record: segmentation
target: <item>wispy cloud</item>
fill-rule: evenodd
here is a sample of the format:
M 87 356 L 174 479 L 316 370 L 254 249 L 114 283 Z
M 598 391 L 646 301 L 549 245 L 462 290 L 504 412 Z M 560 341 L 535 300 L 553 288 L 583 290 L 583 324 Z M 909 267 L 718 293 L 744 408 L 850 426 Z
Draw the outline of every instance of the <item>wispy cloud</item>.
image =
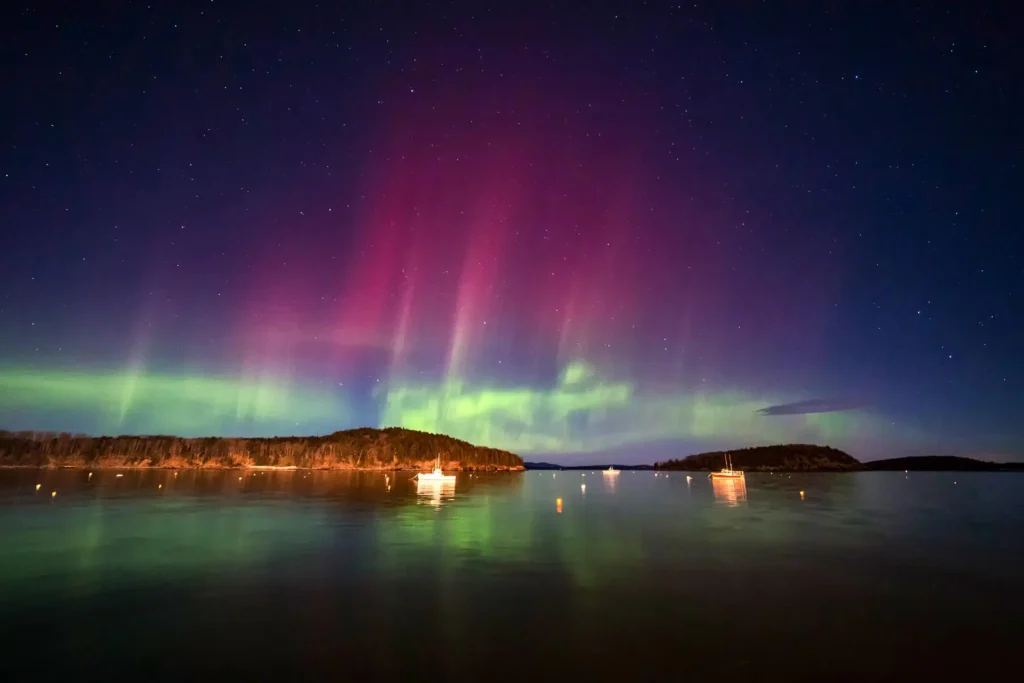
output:
M 769 406 L 758 410 L 757 412 L 766 416 L 793 415 L 840 411 L 856 409 L 865 406 L 864 402 L 851 399 L 810 399 L 803 401 Z

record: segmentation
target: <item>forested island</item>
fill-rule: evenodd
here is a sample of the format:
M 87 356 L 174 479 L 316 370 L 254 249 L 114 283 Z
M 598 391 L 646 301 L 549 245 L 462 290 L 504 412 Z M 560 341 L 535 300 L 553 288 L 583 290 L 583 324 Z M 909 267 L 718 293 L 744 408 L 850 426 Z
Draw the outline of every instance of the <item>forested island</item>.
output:
M 730 455 L 734 469 L 746 471 L 826 472 L 854 471 L 1024 471 L 1024 463 L 997 463 L 956 456 L 917 456 L 862 462 L 842 451 L 831 447 L 808 444 L 787 444 L 704 453 L 654 464 L 657 470 L 709 471 L 722 469 L 725 465 L 725 455 Z
M 426 470 L 433 467 L 436 457 L 440 454 L 443 468 L 449 470 L 524 470 L 521 457 L 507 451 L 476 446 L 451 437 L 399 428 L 376 429 L 361 428 L 335 432 L 326 436 L 254 438 L 186 438 L 171 436 L 90 436 L 48 432 L 0 432 L 0 467 L 193 468 L 240 468 L 263 467 L 323 469 Z
M 879 471 L 991 471 L 995 472 L 1010 471 L 1024 471 L 1024 463 L 1003 463 L 983 461 L 971 458 L 954 456 L 913 456 L 865 462 L 862 466 L 864 470 Z
M 859 461 L 843 451 L 834 448 L 809 444 L 788 444 L 737 449 L 730 451 L 720 451 L 697 454 L 683 458 L 656 463 L 654 468 L 664 470 L 703 471 L 719 470 L 725 467 L 725 455 L 730 455 L 734 469 L 749 471 L 846 471 L 859 469 L 862 465 Z

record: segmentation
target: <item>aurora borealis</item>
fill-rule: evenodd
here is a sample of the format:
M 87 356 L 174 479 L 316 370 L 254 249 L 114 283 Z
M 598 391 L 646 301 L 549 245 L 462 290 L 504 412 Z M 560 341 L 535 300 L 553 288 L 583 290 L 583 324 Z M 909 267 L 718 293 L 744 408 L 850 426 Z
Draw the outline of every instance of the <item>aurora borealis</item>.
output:
M 117 17 L 26 8 L 11 26 L 12 123 L 4 128 L 0 294 L 0 429 L 247 436 L 320 433 L 364 425 L 422 428 L 556 462 L 582 462 L 610 450 L 624 463 L 711 449 L 794 441 L 833 445 L 860 457 L 939 452 L 1019 460 L 1024 451 L 1019 409 L 1024 382 L 1021 354 L 1019 201 L 1010 199 L 1021 169 L 1004 141 L 1012 134 L 1012 48 L 985 32 L 1001 24 L 988 14 L 978 35 L 953 37 L 963 16 L 864 9 L 816 10 L 795 24 L 767 5 L 738 16 L 726 9 L 648 5 L 571 11 L 527 4 L 462 4 L 397 12 L 386 3 L 356 10 L 301 2 L 255 14 L 228 2 L 123 7 Z M 932 39 L 903 40 L 924 22 Z

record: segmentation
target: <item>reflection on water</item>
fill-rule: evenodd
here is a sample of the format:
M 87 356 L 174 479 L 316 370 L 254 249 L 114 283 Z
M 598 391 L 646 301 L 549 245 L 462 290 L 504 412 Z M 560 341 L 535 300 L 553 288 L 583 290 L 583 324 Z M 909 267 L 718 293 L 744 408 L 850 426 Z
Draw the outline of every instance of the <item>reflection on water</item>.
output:
M 436 481 L 417 479 L 416 482 L 417 489 L 418 503 L 431 505 L 436 507 L 440 507 L 444 501 L 449 501 L 454 499 L 455 495 L 456 485 L 454 481 Z
M 922 474 L 747 475 L 745 482 L 631 472 L 612 479 L 594 473 L 520 473 L 459 475 L 457 488 L 412 482 L 411 473 L 278 471 L 0 470 L 0 623 L 19 625 L 3 643 L 20 657 L 0 662 L 24 669 L 1 680 L 73 680 L 77 671 L 95 678 L 152 680 L 157 673 L 178 681 L 224 678 L 348 680 L 421 679 L 424 664 L 438 680 L 484 681 L 499 666 L 509 679 L 677 680 L 681 660 L 694 679 L 766 680 L 797 665 L 805 680 L 888 679 L 950 673 L 954 656 L 968 663 L 964 680 L 991 680 L 984 667 L 996 666 L 1024 626 L 1022 591 L 1019 575 L 1024 563 L 1024 477 L 1011 474 Z
M 734 507 L 747 500 L 747 494 L 745 478 L 733 479 L 719 479 L 711 478 L 714 494 L 716 502 L 726 505 Z

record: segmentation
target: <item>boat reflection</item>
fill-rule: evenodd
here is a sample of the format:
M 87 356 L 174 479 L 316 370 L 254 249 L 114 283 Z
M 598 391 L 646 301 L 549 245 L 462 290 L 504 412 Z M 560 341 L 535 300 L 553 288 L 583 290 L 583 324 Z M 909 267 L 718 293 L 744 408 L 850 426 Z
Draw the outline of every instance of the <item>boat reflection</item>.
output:
M 443 503 L 454 499 L 456 486 L 454 481 L 444 481 L 416 479 L 417 491 L 417 503 L 422 504 L 428 504 L 439 508 Z
M 747 501 L 747 493 L 745 479 L 742 478 L 738 479 L 712 479 L 715 502 L 729 506 L 737 506 L 742 502 Z

